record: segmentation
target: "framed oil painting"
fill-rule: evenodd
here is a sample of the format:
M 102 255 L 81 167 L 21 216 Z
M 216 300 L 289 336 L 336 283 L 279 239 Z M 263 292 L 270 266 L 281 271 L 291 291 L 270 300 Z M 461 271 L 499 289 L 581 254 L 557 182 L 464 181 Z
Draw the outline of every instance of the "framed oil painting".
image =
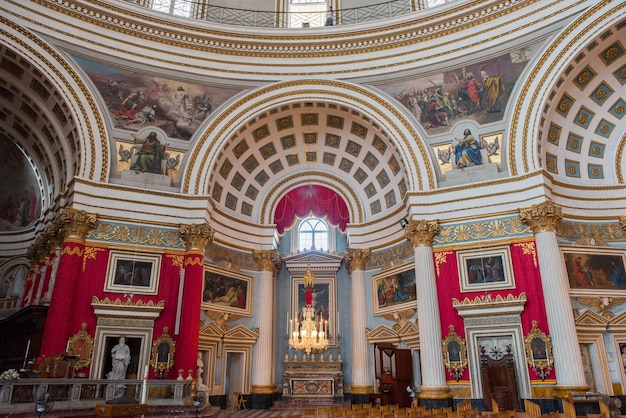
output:
M 566 266 L 570 287 L 572 293 L 581 294 L 590 294 L 597 293 L 604 294 L 608 291 L 624 291 L 626 295 L 626 283 L 624 250 L 596 249 L 568 248 L 562 250 Z
M 336 314 L 337 310 L 335 292 L 335 277 L 319 277 L 315 276 L 312 297 L 312 305 L 315 310 L 315 321 L 323 319 L 328 321 L 328 337 L 329 345 L 336 346 L 337 342 L 336 338 L 339 331 L 337 327 L 337 319 Z M 302 319 L 302 310 L 306 306 L 304 280 L 303 278 L 294 278 L 292 282 L 291 310 L 287 317 L 301 321 Z M 288 334 L 289 330 L 288 327 L 284 333 Z
M 486 249 L 467 251 L 462 251 L 457 253 L 461 291 L 466 292 L 480 291 L 487 289 L 491 290 L 496 289 L 510 289 L 515 287 L 514 276 L 512 270 L 509 246 L 505 247 L 493 247 Z
M 252 316 L 252 282 L 251 277 L 240 273 L 211 266 L 205 266 L 204 277 L 202 300 L 203 304 L 203 309 L 207 309 L 248 316 Z
M 374 315 L 395 312 L 406 307 L 415 307 L 416 299 L 416 281 L 414 264 L 410 263 L 373 275 L 372 279 L 373 311 Z
M 160 255 L 144 253 L 134 253 L 130 254 L 126 252 L 116 251 L 112 250 L 109 255 L 106 286 L 104 291 L 123 293 L 146 294 L 157 294 L 158 290 L 158 274 L 160 270 L 160 264 L 161 260 Z

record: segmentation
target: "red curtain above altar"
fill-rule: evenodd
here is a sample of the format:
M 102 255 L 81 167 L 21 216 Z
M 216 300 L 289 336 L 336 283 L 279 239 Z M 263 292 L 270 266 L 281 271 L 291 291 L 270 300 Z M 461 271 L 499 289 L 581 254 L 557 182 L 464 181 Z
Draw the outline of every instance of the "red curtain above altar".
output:
M 296 217 L 304 218 L 313 215 L 320 217 L 326 217 L 327 221 L 334 226 L 338 226 L 342 232 L 345 231 L 346 225 L 349 221 L 349 214 L 347 206 L 344 200 L 334 191 L 325 187 L 317 185 L 309 185 L 299 187 L 291 191 L 282 198 L 277 207 L 274 216 L 274 222 L 277 226 L 278 233 L 283 234 L 285 229 L 290 228 L 294 223 Z

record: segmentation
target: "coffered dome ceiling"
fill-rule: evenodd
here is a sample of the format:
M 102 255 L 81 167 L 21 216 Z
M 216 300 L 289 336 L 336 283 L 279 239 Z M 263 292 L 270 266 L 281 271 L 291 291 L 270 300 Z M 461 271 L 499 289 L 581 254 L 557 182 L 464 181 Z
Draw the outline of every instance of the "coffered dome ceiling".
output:
M 392 142 L 376 123 L 363 114 L 344 106 L 322 102 L 300 102 L 277 107 L 262 113 L 250 120 L 225 145 L 216 163 L 211 177 L 210 194 L 213 200 L 232 214 L 251 219 L 266 218 L 273 207 L 260 207 L 264 205 L 274 206 L 281 197 L 292 188 L 311 182 L 324 185 L 338 192 L 352 206 L 351 222 L 363 222 L 397 209 L 407 193 L 407 183 L 402 162 Z M 263 191 L 272 190 L 273 197 L 268 202 Z
M 626 22 L 622 21 L 604 32 L 577 54 L 557 80 L 544 107 L 541 131 L 542 147 L 539 151 L 546 170 L 557 178 L 570 183 L 583 183 L 587 185 L 615 184 L 624 182 L 624 163 L 625 129 L 624 118 L 626 106 L 626 53 L 623 42 L 626 34 Z

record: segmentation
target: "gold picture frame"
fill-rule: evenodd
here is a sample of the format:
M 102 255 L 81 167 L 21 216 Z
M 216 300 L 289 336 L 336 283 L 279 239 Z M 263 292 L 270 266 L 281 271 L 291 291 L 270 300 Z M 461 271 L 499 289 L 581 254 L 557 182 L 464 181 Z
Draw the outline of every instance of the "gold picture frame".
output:
M 444 364 L 445 367 L 451 375 L 458 382 L 462 376 L 464 370 L 468 365 L 466 343 L 455 331 L 455 327 L 453 325 L 449 325 L 449 333 L 443 341 L 442 345 Z
M 169 331 L 168 327 L 164 327 L 163 330 L 162 335 L 155 340 L 152 345 L 151 366 L 157 375 L 167 373 L 172 367 L 174 363 L 175 346 L 175 342 L 171 337 L 168 332 Z
M 92 357 L 93 347 L 93 340 L 90 335 L 86 331 L 87 323 L 81 323 L 81 330 L 68 339 L 67 350 L 68 355 L 79 357 L 74 366 L 76 370 L 90 366 Z
M 525 345 L 527 362 L 533 369 L 539 378 L 540 377 L 543 381 L 548 376 L 554 363 L 554 359 L 552 351 L 551 338 L 538 328 L 536 320 L 532 320 L 532 328 L 525 339 Z

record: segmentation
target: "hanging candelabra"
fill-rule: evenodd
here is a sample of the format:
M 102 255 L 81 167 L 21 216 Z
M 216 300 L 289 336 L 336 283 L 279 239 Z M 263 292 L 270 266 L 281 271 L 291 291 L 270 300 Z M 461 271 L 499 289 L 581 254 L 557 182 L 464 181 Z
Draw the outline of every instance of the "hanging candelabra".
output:
M 308 265 L 304 278 L 305 298 L 306 306 L 302 308 L 302 319 L 290 319 L 290 333 L 289 346 L 295 349 L 304 351 L 309 355 L 313 350 L 322 351 L 326 350 L 328 346 L 328 321 L 321 318 L 317 321 L 316 319 L 315 308 L 312 303 L 313 294 L 314 277 Z

